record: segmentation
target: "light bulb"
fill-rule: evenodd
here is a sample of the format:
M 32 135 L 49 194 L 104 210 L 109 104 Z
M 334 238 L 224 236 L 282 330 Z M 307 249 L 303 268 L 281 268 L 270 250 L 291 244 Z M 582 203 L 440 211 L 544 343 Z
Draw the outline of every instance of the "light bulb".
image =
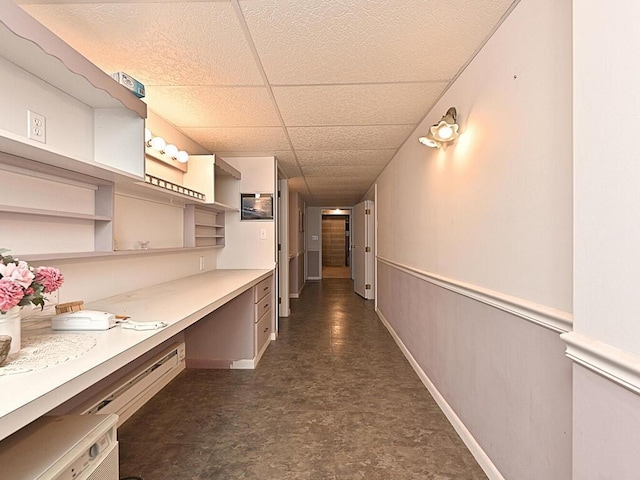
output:
M 176 160 L 181 163 L 185 163 L 188 161 L 189 157 L 188 153 L 186 151 L 182 150 L 180 151 L 178 151 L 176 155 Z
M 150 142 L 150 146 L 155 149 L 159 151 L 163 151 L 166 145 L 166 144 L 165 140 L 161 137 L 153 137 Z
M 164 153 L 170 157 L 172 158 L 176 158 L 178 152 L 178 148 L 175 145 L 171 144 L 167 144 L 164 149 Z
M 145 144 L 149 145 L 150 140 L 152 139 L 152 135 L 150 130 L 147 128 L 144 129 L 145 140 Z
M 444 125 L 439 128 L 437 132 L 437 136 L 442 139 L 445 140 L 450 139 L 453 134 L 453 129 L 448 125 Z

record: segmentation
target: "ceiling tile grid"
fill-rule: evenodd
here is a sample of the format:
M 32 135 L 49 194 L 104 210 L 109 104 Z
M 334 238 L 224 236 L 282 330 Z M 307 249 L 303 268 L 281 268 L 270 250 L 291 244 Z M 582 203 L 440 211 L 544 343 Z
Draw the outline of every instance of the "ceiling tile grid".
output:
M 56 4 L 32 4 L 24 5 L 25 10 L 47 26 L 64 40 L 107 72 L 125 71 L 147 86 L 154 85 L 262 85 L 263 81 L 231 4 L 227 2 L 208 2 L 142 3 L 136 2 L 67 4 L 63 1 Z
M 446 82 L 416 83 L 340 85 L 274 86 L 273 91 L 285 124 L 289 126 L 350 125 L 417 124 L 432 105 L 446 86 Z
M 513 0 L 462 0 L 452 1 L 430 0 L 324 0 L 311 2 L 307 0 L 240 0 L 241 7 L 266 73 L 271 84 L 317 84 L 358 82 L 445 81 L 452 78 L 463 64 L 468 60 Z
M 299 191 L 309 205 L 328 206 L 348 206 L 357 202 L 455 77 L 496 27 L 514 0 L 289 0 L 22 0 L 24 9 L 109 74 L 123 70 L 147 86 L 147 106 L 205 148 L 221 156 L 276 156 L 282 172 L 288 177 L 291 191 Z
M 354 149 L 396 149 L 400 146 L 415 127 L 412 123 L 405 125 L 362 125 L 340 126 L 291 127 L 287 129 L 295 150 L 331 150 Z
M 281 126 L 278 115 L 265 87 L 228 87 L 206 86 L 151 86 L 146 88 L 147 95 L 145 99 L 150 108 L 164 118 L 170 118 L 173 124 L 179 127 L 237 127 L 260 126 Z
M 257 152 L 265 152 L 289 149 L 289 144 L 283 129 L 279 127 L 262 127 L 248 128 L 250 127 L 226 128 L 189 127 L 180 129 L 188 136 L 206 148 L 213 152 L 225 151 L 246 152 L 252 152 L 253 155 Z

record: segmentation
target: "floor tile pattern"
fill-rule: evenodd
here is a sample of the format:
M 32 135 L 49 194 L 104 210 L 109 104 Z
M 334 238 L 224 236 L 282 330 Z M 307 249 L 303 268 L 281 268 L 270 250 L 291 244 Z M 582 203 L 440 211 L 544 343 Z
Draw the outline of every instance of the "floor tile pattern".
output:
M 347 279 L 327 279 L 306 285 L 299 299 L 292 301 L 290 317 L 281 319 L 279 339 L 270 345 L 256 370 L 185 370 L 119 429 L 121 476 L 139 476 L 146 480 L 232 480 L 248 479 L 273 480 L 474 480 L 486 477 L 376 316 L 372 301 L 364 301 L 353 292 L 352 282 Z

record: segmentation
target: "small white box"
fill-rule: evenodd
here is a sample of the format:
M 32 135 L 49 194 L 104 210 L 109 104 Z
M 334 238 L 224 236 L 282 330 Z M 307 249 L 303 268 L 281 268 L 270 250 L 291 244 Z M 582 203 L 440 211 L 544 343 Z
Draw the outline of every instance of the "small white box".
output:
M 80 310 L 80 311 L 65 313 L 53 316 L 51 319 L 51 324 L 52 330 L 73 330 L 78 331 L 101 330 L 108 330 L 116 325 L 116 320 L 115 315 L 107 312 L 88 310 Z
M 145 89 L 144 85 L 129 75 L 123 72 L 118 72 L 110 74 L 116 81 L 130 90 L 139 98 L 143 98 L 145 95 Z

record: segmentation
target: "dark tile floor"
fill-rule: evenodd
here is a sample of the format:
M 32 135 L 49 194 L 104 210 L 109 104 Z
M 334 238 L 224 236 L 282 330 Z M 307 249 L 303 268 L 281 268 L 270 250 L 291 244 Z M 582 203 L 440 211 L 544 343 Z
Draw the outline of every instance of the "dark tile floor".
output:
M 346 279 L 326 279 L 321 282 L 307 283 L 299 300 L 293 300 L 291 317 L 281 319 L 279 339 L 270 345 L 256 370 L 185 370 L 119 429 L 121 476 L 142 476 L 146 480 L 183 479 L 338 480 L 487 479 L 416 375 L 374 312 L 372 301 L 366 301 L 354 294 L 351 281 Z

